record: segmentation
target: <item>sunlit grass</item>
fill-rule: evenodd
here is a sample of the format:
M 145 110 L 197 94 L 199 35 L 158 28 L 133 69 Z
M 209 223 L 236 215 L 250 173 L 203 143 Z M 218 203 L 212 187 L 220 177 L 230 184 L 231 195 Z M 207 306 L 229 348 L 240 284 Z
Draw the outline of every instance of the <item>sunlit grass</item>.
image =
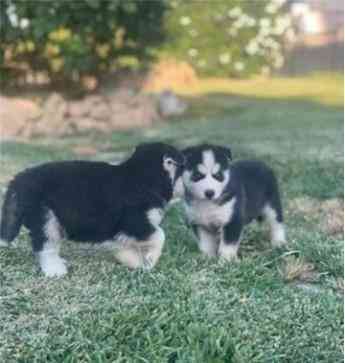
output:
M 344 80 L 343 75 L 336 73 L 318 73 L 309 76 L 297 77 L 275 77 L 269 78 L 259 77 L 246 80 L 210 78 L 197 80 L 197 83 L 188 88 L 180 87 L 175 85 L 174 90 L 179 93 L 191 96 L 198 96 L 207 94 L 218 93 L 258 98 L 259 99 L 276 99 L 307 100 L 330 106 L 343 106 L 344 94 L 343 84 Z
M 204 80 L 185 97 L 190 102 L 189 113 L 180 118 L 155 128 L 108 134 L 91 133 L 59 139 L 38 138 L 28 143 L 6 142 L 1 147 L 0 200 L 10 178 L 24 168 L 42 162 L 80 157 L 74 147 L 93 146 L 98 153 L 90 158 L 98 160 L 112 160 L 121 152 L 128 152 L 135 145 L 144 141 L 161 140 L 180 146 L 206 141 L 232 146 L 234 158 L 259 158 L 268 163 L 276 172 L 280 183 L 287 227 L 289 246 L 288 251 L 276 251 L 271 249 L 266 226 L 253 223 L 245 229 L 240 249 L 241 258 L 238 264 L 226 264 L 201 256 L 191 232 L 184 222 L 183 210 L 179 203 L 169 210 L 163 224 L 167 236 L 162 256 L 156 268 L 150 273 L 130 271 L 114 262 L 113 257 L 97 251 L 81 249 L 78 244 L 63 243 L 62 254 L 67 260 L 70 274 L 59 280 L 44 278 L 37 270 L 31 251 L 27 233 L 22 233 L 11 249 L 0 249 L 0 362 L 13 363 L 23 362 L 172 363 L 306 363 L 343 361 L 343 242 L 341 236 L 324 231 L 322 216 L 296 206 L 309 199 L 316 205 L 328 200 L 343 201 L 343 114 L 341 108 L 342 78 L 329 76 L 307 78 L 240 81 L 222 80 Z

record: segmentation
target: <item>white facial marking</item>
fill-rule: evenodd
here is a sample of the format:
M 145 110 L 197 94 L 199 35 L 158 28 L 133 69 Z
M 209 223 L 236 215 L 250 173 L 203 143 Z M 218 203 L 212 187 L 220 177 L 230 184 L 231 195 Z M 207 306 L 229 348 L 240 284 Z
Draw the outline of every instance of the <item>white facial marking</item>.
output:
M 207 171 L 212 171 L 214 166 L 215 166 L 215 158 L 213 153 L 211 150 L 207 150 L 202 153 L 203 164 L 205 167 Z
M 44 274 L 48 277 L 59 277 L 65 275 L 67 271 L 65 260 L 60 257 L 59 254 L 60 241 L 62 237 L 61 232 L 61 227 L 54 213 L 50 210 L 49 210 L 46 217 L 47 219 L 46 223 L 44 227 L 44 231 L 46 238 L 42 251 L 38 252 L 38 258 L 41 269 Z
M 168 173 L 171 180 L 174 181 L 176 173 L 176 169 L 177 169 L 175 161 L 172 158 L 168 157 L 164 157 L 163 160 L 163 167 Z
M 218 199 L 222 194 L 230 178 L 230 171 L 226 170 L 223 172 L 224 178 L 222 181 L 215 179 L 213 175 L 217 173 L 221 170 L 220 164 L 216 162 L 214 154 L 211 150 L 207 150 L 202 153 L 202 164 L 198 164 L 196 167 L 197 172 L 198 171 L 205 176 L 202 179 L 195 181 L 192 180 L 193 172 L 189 170 L 184 171 L 182 176 L 183 180 L 186 190 L 190 192 L 194 198 L 201 199 L 207 199 L 205 192 L 208 191 L 213 191 L 214 195 L 212 199 Z
M 214 165 L 212 172 L 212 174 L 215 174 L 219 172 L 221 168 L 220 163 L 219 165 L 218 163 Z
M 273 247 L 280 247 L 286 244 L 286 241 L 284 224 L 277 221 L 277 214 L 275 210 L 270 206 L 266 205 L 263 210 L 264 215 L 266 218 L 270 226 L 271 232 L 271 242 Z

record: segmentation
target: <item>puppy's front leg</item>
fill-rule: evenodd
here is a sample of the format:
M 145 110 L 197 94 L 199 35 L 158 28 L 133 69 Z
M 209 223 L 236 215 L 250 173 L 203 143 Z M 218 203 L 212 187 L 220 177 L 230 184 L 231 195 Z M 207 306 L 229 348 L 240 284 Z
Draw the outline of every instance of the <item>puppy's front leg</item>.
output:
M 149 269 L 153 268 L 158 261 L 162 251 L 164 245 L 165 237 L 164 231 L 160 227 L 156 227 L 153 233 L 144 241 L 140 241 L 134 238 L 127 239 L 125 244 L 116 253 L 115 257 L 119 262 L 132 269 L 142 268 Z
M 120 263 L 126 266 L 131 269 L 136 269 L 142 267 L 143 263 L 143 259 L 138 249 L 135 245 L 135 244 L 134 240 L 132 243 L 127 245 L 128 246 L 123 247 L 116 252 L 115 257 Z
M 202 227 L 200 226 L 193 225 L 192 227 L 198 241 L 198 245 L 201 252 L 206 255 L 210 257 L 215 257 L 217 254 L 217 250 L 219 241 L 218 240 L 217 235 L 211 233 Z
M 221 239 L 218 252 L 219 257 L 227 261 L 236 260 L 238 258 L 237 254 L 240 243 L 240 238 L 242 230 L 243 225 L 241 219 L 239 215 L 234 215 L 232 219 L 229 223 L 224 226 L 221 235 Z
M 146 269 L 150 269 L 154 267 L 157 263 L 161 255 L 165 240 L 165 234 L 162 228 L 161 229 L 158 225 L 155 230 L 152 234 L 147 242 L 142 242 L 142 248 L 141 246 L 143 257 L 143 267 Z

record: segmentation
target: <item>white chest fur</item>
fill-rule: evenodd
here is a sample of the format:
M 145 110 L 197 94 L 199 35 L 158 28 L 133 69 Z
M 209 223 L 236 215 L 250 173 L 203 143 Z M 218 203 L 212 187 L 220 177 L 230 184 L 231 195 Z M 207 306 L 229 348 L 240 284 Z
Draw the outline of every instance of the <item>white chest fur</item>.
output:
M 185 203 L 185 206 L 187 217 L 190 223 L 199 225 L 208 226 L 214 226 L 218 227 L 224 225 L 230 221 L 232 217 L 236 198 L 234 197 L 229 201 L 222 205 L 218 205 L 212 201 L 206 200 L 192 200 L 189 204 Z
M 158 227 L 160 224 L 164 216 L 164 212 L 162 209 L 158 208 L 153 208 L 147 212 L 147 217 L 149 221 L 153 226 Z

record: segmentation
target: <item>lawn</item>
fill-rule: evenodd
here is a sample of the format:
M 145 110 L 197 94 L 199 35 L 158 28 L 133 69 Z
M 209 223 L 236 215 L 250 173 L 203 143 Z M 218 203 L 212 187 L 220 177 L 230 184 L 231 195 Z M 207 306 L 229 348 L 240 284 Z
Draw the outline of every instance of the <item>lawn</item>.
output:
M 75 147 L 91 147 L 98 152 L 88 158 L 96 160 L 118 160 L 136 144 L 143 141 L 162 140 L 183 146 L 205 141 L 231 145 L 235 159 L 251 157 L 264 160 L 276 170 L 281 185 L 289 245 L 287 250 L 271 250 L 266 227 L 254 223 L 246 228 L 240 250 L 240 263 L 224 263 L 204 257 L 199 253 L 192 235 L 185 224 L 181 204 L 176 204 L 168 211 L 163 225 L 168 237 L 161 260 L 152 272 L 130 271 L 114 262 L 113 258 L 102 251 L 65 243 L 62 252 L 69 262 L 69 274 L 60 280 L 44 278 L 38 271 L 31 251 L 27 234 L 24 230 L 11 249 L 0 249 L 0 362 L 131 362 L 168 363 L 329 362 L 343 362 L 343 238 L 339 230 L 325 227 L 325 220 L 335 221 L 335 210 L 326 210 L 326 206 L 343 201 L 343 79 L 339 77 L 315 77 L 308 79 L 276 79 L 272 81 L 206 81 L 196 90 L 183 93 L 192 106 L 187 116 L 156 128 L 103 135 L 94 133 L 58 139 L 38 138 L 30 143 L 3 142 L 1 146 L 1 167 L 0 184 L 2 197 L 10 177 L 24 167 L 51 160 L 81 158 Z

